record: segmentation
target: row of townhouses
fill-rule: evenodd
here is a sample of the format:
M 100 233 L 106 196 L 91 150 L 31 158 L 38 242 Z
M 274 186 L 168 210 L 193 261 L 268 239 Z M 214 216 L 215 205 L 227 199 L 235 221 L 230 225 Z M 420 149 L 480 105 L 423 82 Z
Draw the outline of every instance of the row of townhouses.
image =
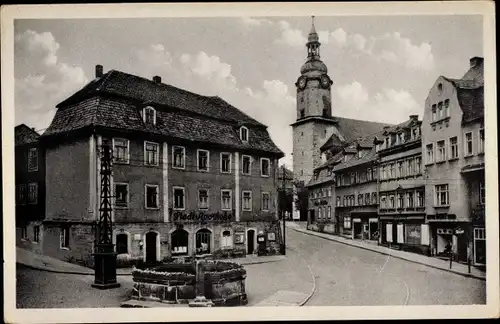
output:
M 266 126 L 246 115 L 219 97 L 203 96 L 162 83 L 158 75 L 151 80 L 114 70 L 104 73 L 102 66 L 97 65 L 95 79 L 58 105 L 56 113 L 49 127 L 41 136 L 25 125 L 16 126 L 16 212 L 17 244 L 60 259 L 86 262 L 92 258 L 96 223 L 99 216 L 101 181 L 100 169 L 101 149 L 104 140 L 111 144 L 113 155 L 111 181 L 113 240 L 119 258 L 142 259 L 146 261 L 158 261 L 168 257 L 231 253 L 238 255 L 252 254 L 262 247 L 268 253 L 278 253 L 281 237 L 277 208 L 278 160 L 284 155 L 271 139 Z
M 484 154 L 485 148 L 484 125 L 484 99 L 483 58 L 475 57 L 470 59 L 470 68 L 460 80 L 440 76 L 432 87 L 425 102 L 424 115 L 421 121 L 415 114 L 401 124 L 380 126 L 379 130 L 351 141 L 339 140 L 337 135 L 330 136 L 323 145 L 326 149 L 316 150 L 321 154 L 307 183 L 309 193 L 308 226 L 312 230 L 348 236 L 353 239 L 373 240 L 379 244 L 436 257 L 446 255 L 450 247 L 457 261 L 466 262 L 469 255 L 473 265 L 486 265 L 485 218 L 485 195 Z M 337 146 L 329 145 L 333 142 L 339 142 Z M 300 116 L 297 123 L 304 122 Z M 337 121 L 335 128 L 341 130 Z M 300 176 L 300 170 L 293 171 Z M 310 115 L 309 119 L 319 118 Z M 294 149 L 294 155 L 300 153 Z

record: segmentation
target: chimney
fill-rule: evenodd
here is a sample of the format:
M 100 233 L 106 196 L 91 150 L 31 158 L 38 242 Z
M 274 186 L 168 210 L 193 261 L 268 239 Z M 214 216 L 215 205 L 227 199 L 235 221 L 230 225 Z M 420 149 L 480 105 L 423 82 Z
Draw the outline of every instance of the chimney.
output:
M 160 84 L 161 82 L 161 77 L 159 76 L 155 76 L 154 75 L 153 80 L 156 84 Z
M 418 121 L 418 115 L 411 115 L 409 116 L 411 120 L 415 120 Z
M 470 68 L 478 67 L 479 66 L 483 64 L 484 58 L 480 57 L 474 57 L 470 59 Z
M 103 75 L 103 66 L 101 65 L 96 65 L 95 68 L 95 77 L 98 78 L 102 77 Z

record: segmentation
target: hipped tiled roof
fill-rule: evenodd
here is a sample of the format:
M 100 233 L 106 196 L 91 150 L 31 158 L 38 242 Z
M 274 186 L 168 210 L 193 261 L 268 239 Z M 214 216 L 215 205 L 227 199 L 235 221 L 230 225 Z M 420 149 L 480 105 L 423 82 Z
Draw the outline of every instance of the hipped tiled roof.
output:
M 94 98 L 65 109 L 58 110 L 50 126 L 43 135 L 44 137 L 57 135 L 89 126 L 120 130 L 146 132 L 150 134 L 165 136 L 190 141 L 216 144 L 241 149 L 256 150 L 279 154 L 283 154 L 270 138 L 266 128 L 262 127 L 249 127 L 249 142 L 243 142 L 239 137 L 239 127 L 219 120 L 203 118 L 202 116 L 192 116 L 174 111 L 156 110 L 156 125 L 149 125 L 144 123 L 140 115 L 140 110 L 135 105 L 110 99 L 100 98 Z
M 157 83 L 151 80 L 119 71 L 111 70 L 99 78 L 97 78 L 92 81 L 82 89 L 56 106 L 60 108 L 70 105 L 97 94 L 106 94 L 129 98 L 141 102 L 149 102 L 176 108 L 222 120 L 226 120 L 232 122 L 259 126 L 263 126 L 262 124 L 247 115 L 217 96 L 204 96 L 163 83 Z
M 356 166 L 376 160 L 377 156 L 377 154 L 374 147 L 371 149 L 372 150 L 366 153 L 360 158 L 359 159 L 357 155 L 351 158 L 345 162 L 339 164 L 333 167 L 334 172 Z
M 150 134 L 165 136 L 189 141 L 215 144 L 240 149 L 257 150 L 279 155 L 284 155 L 271 139 L 266 127 L 245 114 L 218 97 L 207 97 L 196 94 L 164 84 L 159 84 L 149 80 L 117 71 L 110 71 L 101 77 L 94 80 L 85 87 L 58 105 L 59 109 L 43 137 L 62 135 L 68 132 L 88 127 L 100 127 L 125 131 L 146 132 Z M 151 125 L 144 123 L 140 114 L 141 108 L 147 105 L 152 105 L 156 110 L 156 125 Z M 248 142 L 241 141 L 239 134 L 239 125 L 246 125 L 249 130 L 249 138 Z
M 15 127 L 15 146 L 18 146 L 33 143 L 38 141 L 40 136 L 35 130 L 31 128 L 24 124 L 22 124 Z

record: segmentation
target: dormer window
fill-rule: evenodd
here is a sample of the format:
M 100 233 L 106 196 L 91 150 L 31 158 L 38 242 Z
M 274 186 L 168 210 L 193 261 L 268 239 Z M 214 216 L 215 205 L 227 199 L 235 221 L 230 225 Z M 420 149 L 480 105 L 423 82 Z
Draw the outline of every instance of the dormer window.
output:
M 359 159 L 363 157 L 363 152 L 364 151 L 360 150 L 358 152 L 358 157 Z
M 144 123 L 154 125 L 156 124 L 156 111 L 153 107 L 149 106 L 144 108 L 143 109 L 142 115 Z
M 247 128 L 243 126 L 240 129 L 240 139 L 244 142 L 248 142 L 248 137 L 249 133 L 248 128 Z

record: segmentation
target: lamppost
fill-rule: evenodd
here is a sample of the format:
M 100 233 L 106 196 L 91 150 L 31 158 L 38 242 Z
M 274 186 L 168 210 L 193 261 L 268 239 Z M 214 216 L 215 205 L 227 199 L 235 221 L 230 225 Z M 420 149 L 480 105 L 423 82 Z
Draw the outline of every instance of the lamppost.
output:
M 96 228 L 96 240 L 94 257 L 95 281 L 91 286 L 100 289 L 108 289 L 120 286 L 116 278 L 116 254 L 112 240 L 111 196 L 110 191 L 111 165 L 112 157 L 108 140 L 103 140 L 102 145 L 102 155 L 100 168 L 101 180 L 101 191 L 100 198 L 99 219 Z

